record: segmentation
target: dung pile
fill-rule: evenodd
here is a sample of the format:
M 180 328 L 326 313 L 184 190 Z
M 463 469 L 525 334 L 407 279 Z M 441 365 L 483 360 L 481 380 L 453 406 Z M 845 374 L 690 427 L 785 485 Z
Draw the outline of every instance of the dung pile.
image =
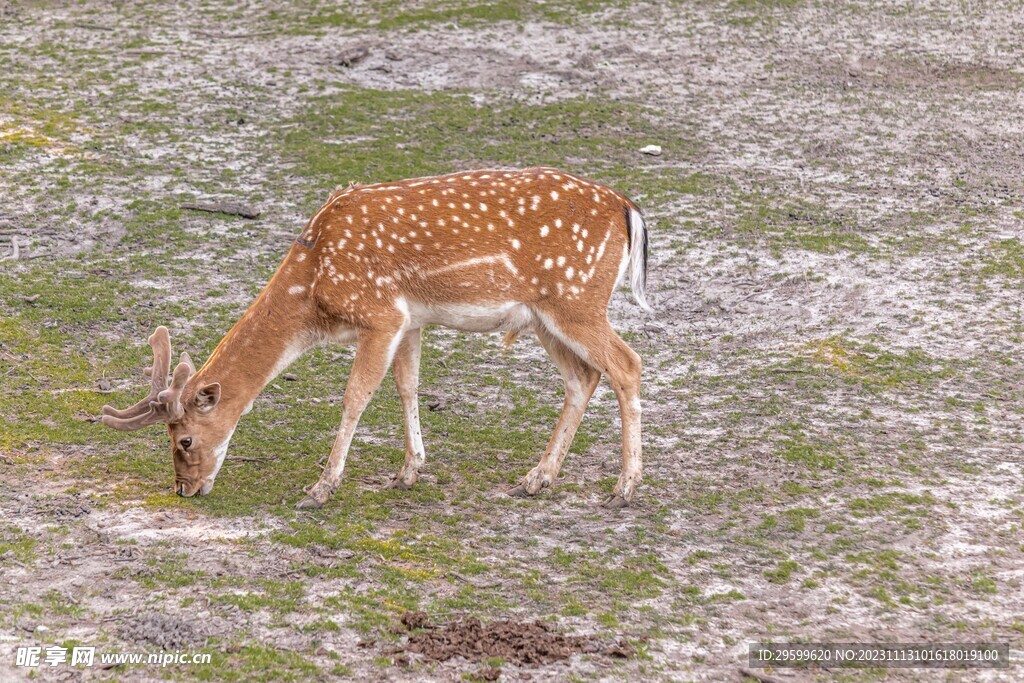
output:
M 609 646 L 587 637 L 563 634 L 552 630 L 550 626 L 540 621 L 526 622 L 500 620 L 485 624 L 475 618 L 468 618 L 441 626 L 433 625 L 425 614 L 409 612 L 402 617 L 402 626 L 411 631 L 419 631 L 409 636 L 404 651 L 423 655 L 426 659 L 440 661 L 458 657 L 474 660 L 489 658 L 500 658 L 506 661 L 529 665 L 546 664 L 567 659 L 577 653 L 600 653 L 614 656 L 627 657 L 634 653 L 630 645 L 621 643 Z

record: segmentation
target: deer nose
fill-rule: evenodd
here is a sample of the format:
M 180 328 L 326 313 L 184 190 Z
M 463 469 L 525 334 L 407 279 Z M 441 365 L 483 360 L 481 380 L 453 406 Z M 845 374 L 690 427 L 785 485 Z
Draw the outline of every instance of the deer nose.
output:
M 186 484 L 182 483 L 178 485 L 177 490 L 177 494 L 180 496 L 185 496 L 185 485 Z

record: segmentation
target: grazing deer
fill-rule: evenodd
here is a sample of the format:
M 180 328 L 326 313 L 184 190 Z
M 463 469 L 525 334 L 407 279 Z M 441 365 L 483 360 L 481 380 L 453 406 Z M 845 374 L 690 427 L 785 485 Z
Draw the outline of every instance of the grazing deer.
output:
M 506 331 L 508 344 L 521 332 L 534 332 L 559 369 L 565 384 L 564 407 L 542 459 L 509 494 L 528 497 L 553 484 L 602 373 L 609 379 L 622 412 L 622 472 L 605 507 L 627 506 L 641 477 L 640 357 L 611 328 L 605 309 L 628 268 L 633 295 L 644 310 L 648 237 L 636 204 L 607 187 L 548 167 L 515 171 L 477 171 L 336 190 L 310 220 L 263 291 L 198 371 L 185 353 L 167 383 L 171 354 L 167 328 L 160 326 L 148 340 L 154 355 L 150 395 L 126 411 L 104 406 L 102 423 L 125 432 L 162 422 L 169 426 L 178 495 L 208 494 L 221 468 L 235 425 L 264 387 L 301 354 L 322 342 L 356 343 L 356 353 L 344 395 L 341 426 L 323 473 L 296 507 L 320 508 L 338 486 L 358 420 L 391 365 L 402 404 L 405 424 L 405 461 L 390 487 L 411 488 L 425 459 L 419 421 L 417 392 L 422 327 L 433 323 L 472 332 Z

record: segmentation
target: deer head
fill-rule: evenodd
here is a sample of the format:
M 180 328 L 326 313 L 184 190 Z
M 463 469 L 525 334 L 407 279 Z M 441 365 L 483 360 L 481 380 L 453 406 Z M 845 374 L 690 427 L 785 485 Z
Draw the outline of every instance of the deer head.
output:
M 206 495 L 212 489 L 213 483 L 223 461 L 234 422 L 230 420 L 217 419 L 216 408 L 219 402 L 221 389 L 218 383 L 191 386 L 190 381 L 197 372 L 187 353 L 182 353 L 168 385 L 171 351 L 168 329 L 161 325 L 147 340 L 153 351 L 153 365 L 143 373 L 151 379 L 151 388 L 148 396 L 130 408 L 119 410 L 107 405 L 103 407 L 102 424 L 121 431 L 134 431 L 153 424 L 166 423 L 171 439 L 172 454 L 175 471 L 175 491 L 181 496 Z

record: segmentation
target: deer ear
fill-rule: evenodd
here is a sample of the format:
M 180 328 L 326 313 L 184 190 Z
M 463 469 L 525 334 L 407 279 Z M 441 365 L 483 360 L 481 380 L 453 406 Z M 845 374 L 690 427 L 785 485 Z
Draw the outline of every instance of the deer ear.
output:
M 199 389 L 194 399 L 194 404 L 200 412 L 207 412 L 217 405 L 221 396 L 221 387 L 219 383 L 214 383 L 206 385 Z

